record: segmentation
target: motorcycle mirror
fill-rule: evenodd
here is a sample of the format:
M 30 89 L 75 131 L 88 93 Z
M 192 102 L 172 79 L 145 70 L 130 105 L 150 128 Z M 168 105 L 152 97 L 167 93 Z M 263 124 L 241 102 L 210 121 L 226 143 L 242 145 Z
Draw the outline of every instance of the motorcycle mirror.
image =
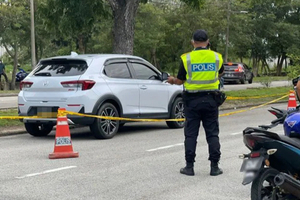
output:
M 286 117 L 286 115 L 283 116 L 283 117 L 276 119 L 271 122 L 271 124 L 275 124 L 282 123 Z

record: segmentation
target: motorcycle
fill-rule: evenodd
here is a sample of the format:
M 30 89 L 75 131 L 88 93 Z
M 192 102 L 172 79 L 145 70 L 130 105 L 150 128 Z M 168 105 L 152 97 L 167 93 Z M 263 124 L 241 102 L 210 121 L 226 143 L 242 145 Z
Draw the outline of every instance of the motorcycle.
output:
M 251 152 L 247 154 L 242 154 L 239 156 L 243 161 L 240 171 L 245 173 L 242 184 L 245 185 L 252 183 L 251 188 L 251 200 L 300 200 L 300 111 L 300 106 L 297 106 L 296 109 L 287 111 L 271 107 L 268 111 L 275 115 L 277 119 L 273 120 L 270 125 L 261 125 L 257 127 L 247 127 L 243 132 L 243 141 L 245 145 Z M 280 124 L 283 124 L 285 135 L 280 135 L 274 132 L 268 130 Z
M 26 71 L 21 68 L 18 68 L 19 72 L 16 73 L 16 82 L 21 82 L 24 78 L 25 80 L 25 78 L 28 74 Z

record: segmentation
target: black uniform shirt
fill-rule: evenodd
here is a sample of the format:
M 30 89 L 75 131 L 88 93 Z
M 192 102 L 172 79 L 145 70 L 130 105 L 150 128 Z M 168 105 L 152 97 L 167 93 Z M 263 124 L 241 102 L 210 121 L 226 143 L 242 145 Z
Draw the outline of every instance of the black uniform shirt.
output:
M 5 68 L 5 65 L 2 63 L 0 63 L 0 74 L 2 74 Z
M 186 80 L 186 75 L 187 73 L 184 67 L 184 65 L 182 59 L 180 59 L 180 67 L 178 73 L 177 78 L 183 81 Z M 219 71 L 219 74 L 223 73 L 224 69 L 224 66 L 222 65 Z M 208 48 L 203 48 L 199 47 L 194 50 L 205 50 Z

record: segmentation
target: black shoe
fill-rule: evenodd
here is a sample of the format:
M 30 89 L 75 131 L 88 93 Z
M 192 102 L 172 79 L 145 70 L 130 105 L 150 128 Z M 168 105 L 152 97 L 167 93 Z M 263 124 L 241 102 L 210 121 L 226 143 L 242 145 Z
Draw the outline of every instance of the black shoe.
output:
M 189 168 L 187 167 L 182 168 L 180 169 L 180 173 L 183 174 L 190 176 L 194 176 L 195 172 L 194 174 L 194 170 L 193 167 Z
M 221 170 L 218 166 L 218 163 L 212 162 L 211 164 L 211 168 L 210 175 L 213 176 L 219 176 L 217 175 L 223 174 L 222 168 Z

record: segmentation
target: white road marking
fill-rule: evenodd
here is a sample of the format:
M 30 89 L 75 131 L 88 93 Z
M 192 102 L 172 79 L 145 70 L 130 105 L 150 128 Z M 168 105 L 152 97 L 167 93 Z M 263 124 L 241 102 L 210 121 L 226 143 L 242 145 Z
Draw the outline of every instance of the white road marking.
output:
M 43 171 L 43 172 L 34 173 L 25 175 L 24 176 L 16 177 L 14 178 L 21 179 L 29 177 L 41 175 L 45 174 L 59 171 L 73 168 L 75 168 L 78 166 L 69 166 L 65 167 L 59 168 Z
M 153 149 L 147 150 L 146 151 L 150 152 L 159 150 L 171 148 L 177 146 L 181 146 L 185 143 L 179 143 L 177 144 L 166 146 L 161 147 Z
M 238 135 L 243 133 L 243 131 L 239 131 L 241 132 L 232 133 L 229 135 Z

